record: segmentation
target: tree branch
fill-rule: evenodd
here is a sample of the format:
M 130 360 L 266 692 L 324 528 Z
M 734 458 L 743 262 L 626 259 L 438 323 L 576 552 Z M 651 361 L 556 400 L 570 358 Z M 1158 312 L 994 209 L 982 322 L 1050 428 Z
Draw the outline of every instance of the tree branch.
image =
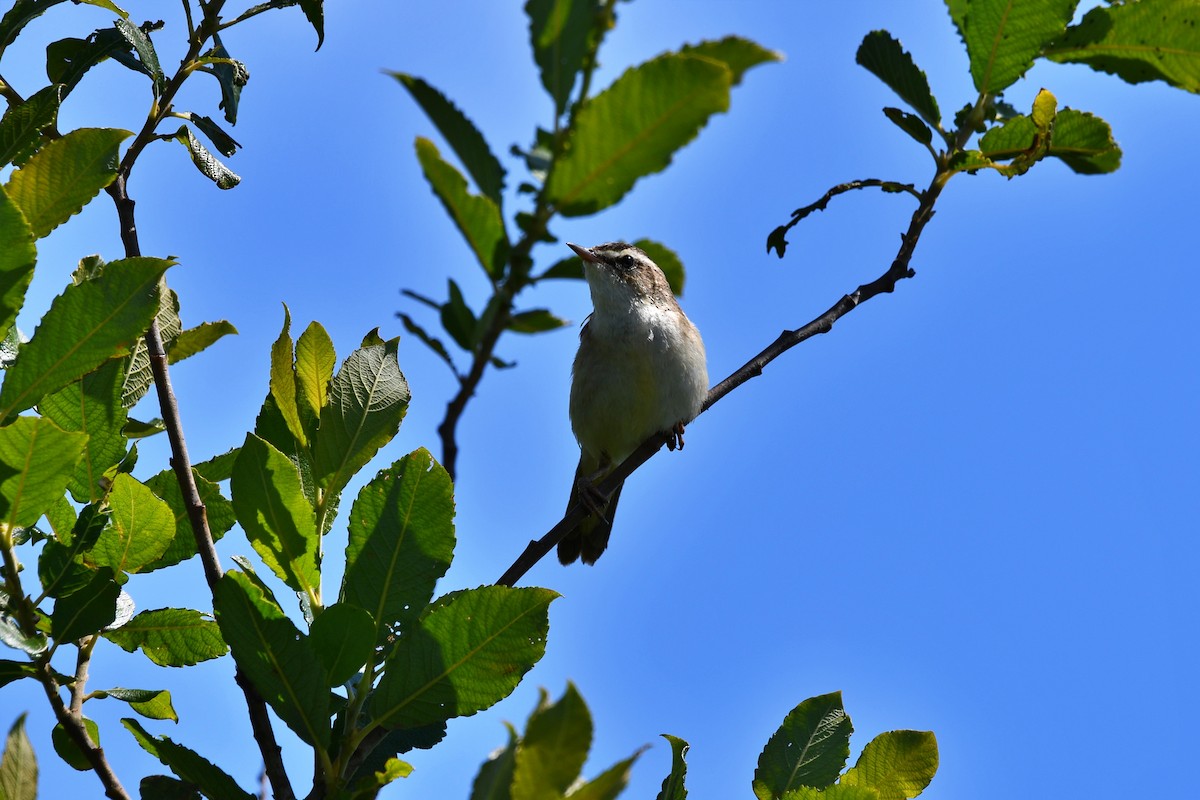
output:
M 932 218 L 934 204 L 953 173 L 942 166 L 938 169 L 928 189 L 918 194 L 908 186 L 908 191 L 921 200 L 913 214 L 896 256 L 887 270 L 874 281 L 861 285 L 841 298 L 825 312 L 800 328 L 783 332 L 774 342 L 710 390 L 702 407 L 702 414 L 732 391 L 763 372 L 765 366 L 791 348 L 816 335 L 829 332 L 838 320 L 875 296 L 892 292 L 899 281 L 916 275 L 909 264 L 924 227 Z M 546 555 L 589 513 L 582 505 L 572 505 L 559 523 L 539 539 L 531 541 L 517 559 L 497 581 L 498 585 L 513 586 L 542 558 Z M 622 482 L 660 450 L 670 437 L 667 433 L 657 433 L 648 439 L 595 488 L 605 497 L 610 496 Z M 843 183 L 808 208 L 811 210 L 836 194 L 858 187 Z

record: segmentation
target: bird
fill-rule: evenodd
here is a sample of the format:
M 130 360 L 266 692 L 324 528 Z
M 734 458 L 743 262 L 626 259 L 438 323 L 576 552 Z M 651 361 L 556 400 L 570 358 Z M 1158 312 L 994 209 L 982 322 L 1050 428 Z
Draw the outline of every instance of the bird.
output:
M 579 348 L 573 364 L 569 411 L 571 426 L 581 452 L 567 508 L 580 503 L 592 513 L 558 543 L 557 557 L 564 566 L 578 559 L 593 565 L 607 547 L 622 484 L 606 500 L 595 487 L 644 441 L 656 433 L 669 433 L 669 449 L 682 448 L 684 427 L 700 413 L 709 388 L 704 344 L 699 332 L 680 307 L 663 272 L 641 248 L 620 241 L 587 248 L 568 242 L 568 246 L 581 258 L 594 309 L 581 327 Z

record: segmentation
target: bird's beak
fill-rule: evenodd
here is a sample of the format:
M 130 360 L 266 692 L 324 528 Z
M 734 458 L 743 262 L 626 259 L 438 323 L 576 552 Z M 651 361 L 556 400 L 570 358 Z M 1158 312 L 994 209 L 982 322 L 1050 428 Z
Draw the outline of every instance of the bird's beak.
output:
M 589 249 L 579 246 L 573 243 L 568 242 L 567 245 L 581 258 L 585 261 L 593 263 L 600 263 L 600 259 L 595 256 Z

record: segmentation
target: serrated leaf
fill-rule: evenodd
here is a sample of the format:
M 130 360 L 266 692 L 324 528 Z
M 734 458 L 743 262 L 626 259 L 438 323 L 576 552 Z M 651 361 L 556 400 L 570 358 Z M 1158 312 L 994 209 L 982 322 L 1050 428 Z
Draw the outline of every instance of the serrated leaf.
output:
M 728 110 L 732 74 L 726 66 L 705 58 L 668 54 L 628 70 L 607 89 L 590 100 L 577 112 L 575 128 L 564 153 L 554 164 L 544 190 L 546 198 L 565 216 L 578 216 L 595 213 L 618 202 L 641 177 L 663 170 L 670 162 L 675 152 L 693 139 L 712 114 Z
M 867 744 L 855 765 L 842 776 L 840 783 L 873 788 L 878 794 L 879 800 L 907 800 L 920 794 L 931 782 L 937 770 L 939 759 L 936 738 L 932 732 L 903 730 L 883 733 Z
M 115 621 L 117 610 L 117 600 L 120 593 L 120 587 L 113 578 L 114 572 L 105 566 L 95 572 L 88 584 L 69 595 L 56 599 L 51 616 L 51 633 L 58 642 L 75 641 L 87 635 L 97 633 Z
M 253 434 L 247 435 L 232 472 L 230 488 L 234 510 L 251 544 L 271 570 L 291 588 L 314 599 L 319 596 L 320 578 L 318 560 L 319 543 L 312 507 L 305 496 L 296 466 L 289 458 L 265 440 Z
M 36 238 L 42 238 L 79 211 L 117 176 L 119 144 L 133 134 L 125 129 L 84 128 L 73 131 L 46 145 L 11 176 L 6 188 L 9 196 L 21 210 Z
M 933 136 L 932 130 L 917 116 L 893 107 L 884 107 L 883 112 L 890 121 L 919 143 L 930 146 Z
M 105 496 L 110 480 L 106 475 L 125 457 L 127 447 L 124 429 L 128 419 L 126 409 L 121 405 L 123 370 L 119 360 L 112 360 L 55 393 L 46 396 L 38 404 L 38 411 L 65 430 L 86 434 L 88 438 L 83 457 L 78 463 L 69 488 L 76 502 L 89 503 Z
M 222 633 L 236 661 L 278 716 L 306 743 L 327 748 L 330 740 L 329 685 L 328 676 L 309 642 L 258 584 L 244 573 L 229 571 L 219 581 L 214 592 L 215 614 Z
M 386 727 L 416 727 L 472 714 L 487 708 L 510 694 L 522 677 L 544 654 L 549 604 L 558 594 L 546 589 L 491 586 L 454 593 L 439 600 L 412 631 L 398 640 L 370 703 L 371 717 Z
M 486 195 L 475 195 L 468 192 L 466 180 L 454 166 L 442 159 L 435 145 L 428 139 L 416 137 L 416 151 L 423 173 L 486 273 L 494 279 L 502 275 L 509 251 L 509 244 L 498 204 Z
M 322 410 L 315 446 L 314 477 L 327 493 L 338 494 L 350 478 L 385 444 L 394 436 L 406 412 L 410 396 L 409 386 L 399 367 L 397 356 L 398 340 L 394 339 L 383 343 L 359 348 L 348 356 L 330 385 L 330 401 Z
M 497 209 L 502 208 L 502 193 L 504 186 L 505 171 L 474 124 L 443 94 L 420 78 L 399 72 L 390 72 L 408 91 L 413 98 L 422 108 L 459 159 L 481 193 L 492 200 Z
M 195 327 L 183 331 L 167 346 L 168 364 L 175 364 L 196 354 L 206 349 L 222 338 L 228 335 L 235 335 L 239 332 L 231 323 L 225 320 L 220 320 L 215 322 L 205 322 Z
M 9 530 L 31 526 L 62 496 L 86 445 L 87 437 L 77 433 L 63 431 L 50 420 L 39 417 L 21 417 L 0 429 L 0 520 Z
M 1159 80 L 1194 93 L 1200 92 L 1200 10 L 1194 0 L 1157 0 L 1153 2 L 1135 2 L 1096 7 L 1088 11 L 1079 24 L 1067 28 L 1065 34 L 1045 47 L 1043 54 L 1051 60 L 1062 63 L 1083 63 L 1097 70 L 1113 74 L 1130 83 Z
M 110 697 L 127 702 L 134 711 L 143 716 L 150 719 L 179 721 L 178 716 L 173 707 L 169 690 L 147 690 L 115 688 L 94 692 L 96 698 Z
M 177 130 L 174 138 L 187 148 L 194 164 L 200 172 L 215 183 L 217 187 L 223 190 L 231 189 L 240 183 L 240 177 L 228 168 L 199 141 L 188 126 L 184 125 Z
M 11 164 L 23 164 L 43 143 L 41 132 L 56 121 L 61 97 L 61 86 L 54 84 L 40 90 L 18 105 L 10 105 L 0 120 L 0 166 Z
M 590 3 L 571 0 L 527 0 L 524 9 L 530 21 L 530 37 L 535 61 L 538 65 L 542 84 L 554 103 L 556 116 L 560 116 L 564 113 L 588 46 L 588 40 L 598 20 L 597 8 Z
M 569 683 L 563 695 L 556 703 L 548 703 L 543 689 L 542 701 L 530 717 L 521 740 L 517 747 L 512 792 L 512 800 L 542 800 L 562 797 L 580 775 L 592 742 L 593 726 L 590 712 L 573 684 Z
M 732 86 L 739 85 L 746 71 L 763 63 L 783 61 L 783 55 L 776 51 L 769 50 L 754 42 L 737 36 L 728 36 L 719 40 L 704 41 L 696 45 L 684 45 L 679 51 L 681 55 L 689 55 L 700 56 L 721 62 L 729 68 L 732 74 Z
M 118 19 L 115 23 L 115 27 L 137 54 L 141 70 L 152 79 L 155 97 L 160 96 L 165 86 L 166 80 L 153 44 L 147 32 L 125 19 Z
M 840 691 L 804 700 L 786 716 L 781 726 L 771 737 L 761 753 L 753 780 L 753 790 L 758 800 L 772 800 L 797 787 L 806 786 L 824 790 L 836 781 L 849 756 L 849 739 L 852 729 L 850 719 L 843 708 Z
M 970 0 L 961 21 L 975 87 L 980 93 L 999 94 L 1024 75 L 1045 45 L 1063 33 L 1071 19 L 1077 0 Z
M 271 347 L 270 376 L 269 388 L 276 408 L 284 420 L 291 435 L 303 448 L 308 446 L 307 432 L 301 420 L 297 400 L 296 378 L 294 364 L 294 347 L 290 332 L 291 317 L 289 309 L 284 305 L 285 316 L 281 332 Z
M 381 471 L 359 491 L 350 514 L 345 573 L 339 599 L 369 612 L 374 622 L 373 643 L 382 643 L 393 629 L 408 631 L 431 600 L 437 580 L 443 576 L 451 563 L 455 543 L 453 489 L 449 476 L 423 447 Z
M 212 800 L 255 800 L 255 796 L 246 792 L 239 787 L 232 777 L 192 750 L 176 743 L 166 736 L 152 737 L 136 720 L 125 718 L 121 722 L 132 734 L 142 748 L 155 757 L 181 779 L 198 787 Z
M 175 517 L 169 507 L 144 484 L 129 475 L 122 473 L 116 475 L 108 499 L 111 512 L 111 522 L 85 557 L 88 563 L 103 567 L 111 567 L 115 572 L 138 573 L 147 565 L 159 559 L 175 536 Z
M 553 314 L 547 309 L 533 309 L 512 314 L 506 329 L 517 333 L 532 334 L 550 331 L 569 325 L 569 321 L 563 319 Z
M 315 422 L 329 399 L 329 389 L 336 364 L 336 353 L 330 336 L 318 322 L 312 321 L 296 341 L 295 368 L 297 398 L 302 416 Z
M 214 34 L 213 39 L 214 45 L 201 61 L 206 63 L 220 85 L 222 97 L 219 107 L 224 110 L 225 120 L 231 124 L 236 124 L 241 91 L 248 81 L 249 75 L 244 63 L 230 57 L 219 36 Z
M 152 476 L 145 484 L 168 505 L 174 517 L 174 531 L 172 539 L 159 558 L 143 566 L 141 572 L 149 572 L 171 566 L 194 556 L 197 552 L 193 528 L 175 473 L 169 469 Z M 210 533 L 214 542 L 221 540 L 237 521 L 231 503 L 221 493 L 217 484 L 206 479 L 193 467 L 193 474 L 200 500 L 204 504 Z
M 1111 129 L 1104 121 L 1090 114 L 1066 108 L 1055 116 L 1047 155 L 1059 158 L 1073 170 L 1085 174 L 1097 174 L 1111 172 L 1120 167 L 1121 151 L 1112 138 Z M 988 161 L 1016 159 L 1036 148 L 1039 142 L 1039 133 L 1033 120 L 1026 116 L 1018 116 L 997 127 L 992 128 L 981 138 L 979 157 Z M 971 166 L 958 166 L 960 170 Z
M 310 644 L 325 668 L 331 687 L 345 683 L 358 672 L 374 649 L 376 626 L 369 613 L 358 607 L 343 603 L 336 603 L 325 608 L 312 623 L 309 634 Z
M 686 755 L 690 746 L 687 741 L 669 734 L 662 734 L 662 738 L 666 739 L 670 744 L 672 749 L 672 766 L 670 772 L 663 782 L 661 790 L 657 796 L 657 800 L 686 800 L 687 794 L 685 785 L 686 777 Z
M 856 54 L 856 62 L 873 73 L 911 107 L 931 126 L 938 127 L 941 122 L 941 114 L 936 100 L 932 94 L 925 73 L 917 67 L 912 57 L 891 34 L 883 30 L 869 32 L 864 38 Z
M 31 743 L 25 731 L 25 713 L 19 716 L 10 729 L 6 741 L 3 755 L 0 759 L 0 796 L 8 800 L 35 800 L 37 792 L 38 769 L 36 757 Z
M 127 408 L 131 408 L 153 387 L 154 377 L 148 348 L 144 339 L 138 339 L 129 358 L 125 359 L 126 369 L 121 403 Z M 164 346 L 168 346 L 182 330 L 182 323 L 179 314 L 179 302 L 177 294 L 164 286 L 164 290 L 160 294 L 159 308 L 155 316 Z
M 104 632 L 104 637 L 128 652 L 133 652 L 140 648 L 151 661 L 161 666 L 188 666 L 223 656 L 228 649 L 220 633 L 217 623 L 193 609 L 164 608 L 140 612 L 127 624 L 118 629 Z
M 0 250 L 0 325 L 4 331 L 13 331 L 18 312 L 23 305 L 28 287 L 32 277 L 36 261 L 35 236 L 19 207 L 8 196 L 6 191 L 0 186 L 0 241 L 5 244 Z
M 92 768 L 89 760 L 60 722 L 55 725 L 51 732 L 51 737 L 53 748 L 60 758 L 75 770 L 86 771 Z M 100 742 L 99 729 L 96 723 L 85 716 L 82 720 L 85 729 L 92 743 L 98 746 Z
M 47 395 L 78 379 L 110 358 L 126 355 L 147 329 L 158 306 L 162 274 L 174 262 L 151 258 L 131 258 L 109 264 L 101 276 L 78 285 L 69 286 L 53 302 L 29 342 L 22 346 L 17 360 L 7 372 L 0 393 L 0 420 L 28 408 Z

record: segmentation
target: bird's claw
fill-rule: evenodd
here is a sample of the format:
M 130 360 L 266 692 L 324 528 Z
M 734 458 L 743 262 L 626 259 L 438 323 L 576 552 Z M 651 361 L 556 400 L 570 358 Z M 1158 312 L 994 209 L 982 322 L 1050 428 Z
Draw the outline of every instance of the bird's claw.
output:
M 685 427 L 683 422 L 677 422 L 668 432 L 667 446 L 669 450 L 673 451 L 677 449 L 683 450 L 684 445 L 684 440 L 683 435 L 685 431 Z

